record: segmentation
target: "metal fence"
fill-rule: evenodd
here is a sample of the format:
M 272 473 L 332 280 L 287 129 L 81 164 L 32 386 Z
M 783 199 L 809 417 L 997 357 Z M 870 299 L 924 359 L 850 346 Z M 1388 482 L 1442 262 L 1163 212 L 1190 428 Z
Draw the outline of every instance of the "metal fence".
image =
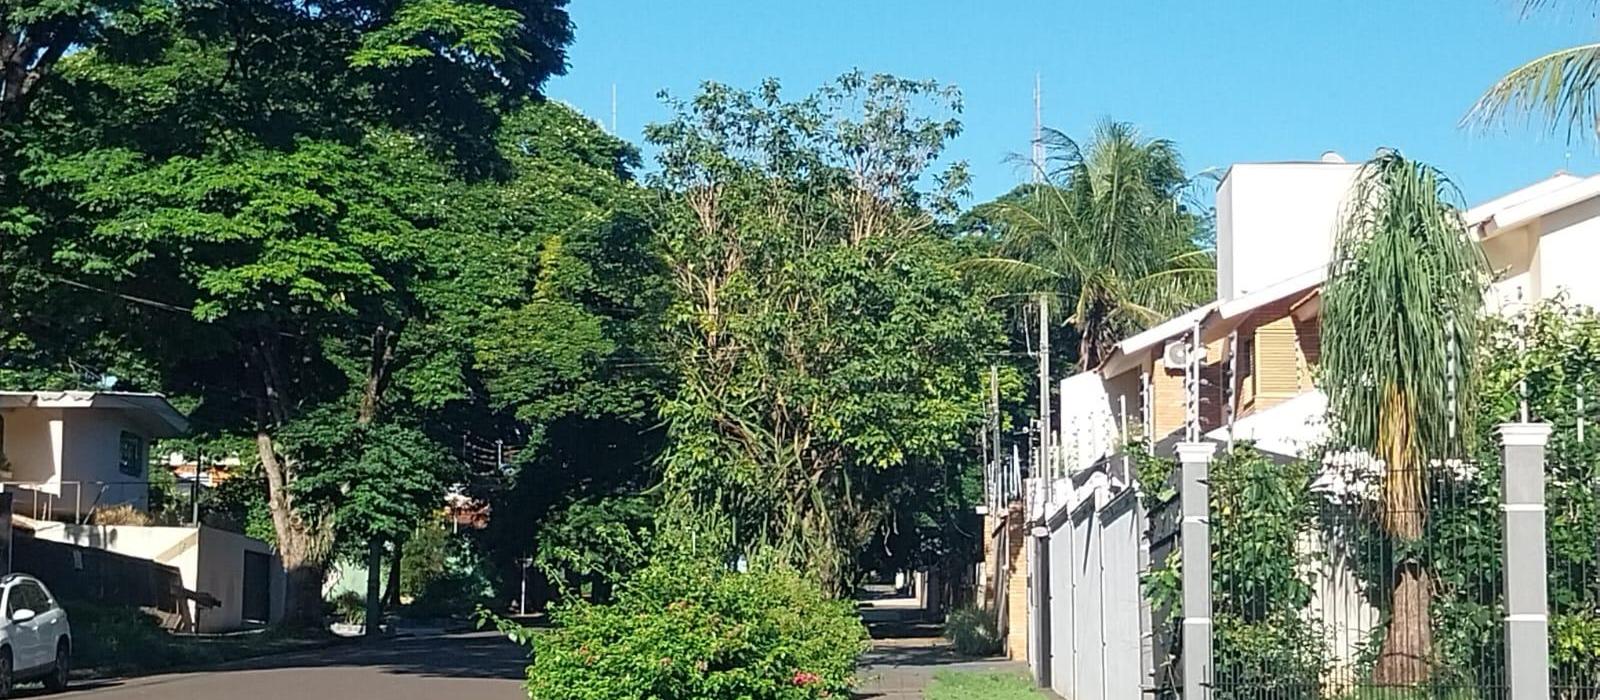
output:
M 1413 472 L 1389 471 L 1357 457 L 1310 464 L 1243 449 L 1183 466 L 1181 575 L 1147 575 L 1146 594 L 1156 600 L 1179 601 L 1167 623 L 1174 634 L 1174 684 L 1152 688 L 1154 696 L 1263 700 L 1501 700 L 1600 700 L 1600 452 L 1573 446 L 1570 435 L 1558 435 L 1546 455 L 1547 425 L 1509 424 L 1500 427 L 1501 455 L 1490 460 L 1433 462 Z
M 14 481 L 0 481 L 0 492 L 14 493 L 14 513 L 33 519 L 83 524 L 93 521 L 96 512 L 125 505 L 160 516 L 157 520 L 174 524 L 192 521 L 196 515 L 196 498 L 202 506 L 212 489 L 197 486 L 192 482 L 173 483 L 142 480 L 99 481 L 79 480 L 47 481 Z
M 1556 465 L 1547 484 L 1548 512 L 1548 586 L 1550 621 L 1551 697 L 1560 700 L 1594 700 L 1600 697 L 1600 463 L 1590 461 L 1579 465 Z
M 1501 698 L 1505 692 L 1502 626 L 1505 590 L 1502 576 L 1499 478 L 1492 467 L 1454 462 L 1387 474 L 1367 459 L 1320 465 L 1277 459 L 1244 448 L 1217 458 L 1210 471 L 1214 656 L 1210 698 L 1321 700 L 1328 699 Z

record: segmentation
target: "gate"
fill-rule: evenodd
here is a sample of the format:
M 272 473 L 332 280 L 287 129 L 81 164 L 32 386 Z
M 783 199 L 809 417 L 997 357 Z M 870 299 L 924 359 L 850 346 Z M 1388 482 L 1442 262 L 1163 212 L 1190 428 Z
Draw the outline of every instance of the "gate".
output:
M 269 621 L 271 605 L 270 583 L 271 557 L 263 553 L 247 551 L 244 554 L 244 564 L 242 594 L 242 619 L 249 622 L 265 624 Z

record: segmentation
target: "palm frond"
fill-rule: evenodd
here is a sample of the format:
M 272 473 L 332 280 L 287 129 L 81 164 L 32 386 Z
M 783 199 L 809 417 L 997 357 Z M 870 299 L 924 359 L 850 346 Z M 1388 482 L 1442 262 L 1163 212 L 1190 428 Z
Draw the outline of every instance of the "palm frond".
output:
M 1041 285 L 1056 282 L 1064 278 L 1061 272 L 1026 261 L 1007 258 L 985 257 L 965 260 L 960 263 L 960 267 L 991 274 L 1004 286 L 1027 292 L 1041 292 Z
M 1508 73 L 1486 91 L 1462 119 L 1463 126 L 1488 126 L 1505 122 L 1509 119 L 1525 119 L 1536 116 L 1548 123 L 1552 132 L 1565 124 L 1568 140 L 1581 131 L 1593 135 L 1597 126 L 1596 113 L 1600 106 L 1600 42 L 1567 48 L 1536 59 Z
M 1566 0 L 1525 0 L 1522 4 L 1521 13 L 1524 18 L 1528 17 L 1536 12 L 1553 8 L 1558 5 L 1566 4 L 1579 5 L 1600 6 L 1600 3 L 1595 0 L 1573 0 L 1571 3 Z
M 1174 310 L 1182 310 L 1206 298 L 1214 281 L 1214 263 L 1208 251 L 1196 247 L 1195 238 L 1205 219 L 1191 212 L 1191 186 L 1196 180 L 1186 176 L 1174 143 L 1144 136 L 1127 123 L 1103 119 L 1083 146 L 1054 129 L 1043 132 L 1049 167 L 1042 182 L 1020 188 L 985 213 L 998 236 L 998 257 L 968 262 L 967 266 L 988 271 L 1017 291 L 1042 292 L 1060 300 L 1080 340 L 1080 364 L 1091 367 L 1119 337 L 1149 326 Z

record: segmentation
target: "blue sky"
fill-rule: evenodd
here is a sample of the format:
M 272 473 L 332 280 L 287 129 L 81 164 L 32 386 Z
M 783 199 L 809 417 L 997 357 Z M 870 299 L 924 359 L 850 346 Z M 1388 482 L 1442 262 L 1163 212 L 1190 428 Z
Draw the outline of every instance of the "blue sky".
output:
M 644 124 L 664 118 L 657 91 L 689 96 L 704 79 L 751 87 L 771 75 L 795 98 L 851 68 L 956 84 L 965 93 L 964 133 L 952 145 L 952 155 L 972 165 L 975 202 L 1003 193 L 1023 177 L 1006 156 L 1027 150 L 1032 121 L 1032 86 L 1036 70 L 1043 78 L 1044 124 L 1081 137 L 1103 115 L 1135 123 L 1147 134 L 1176 141 L 1191 171 L 1248 161 L 1309 160 L 1332 148 L 1354 161 L 1385 145 L 1444 168 L 1475 203 L 1565 169 L 1582 174 L 1600 172 L 1600 154 L 1593 139 L 1571 143 L 1531 126 L 1481 134 L 1461 130 L 1456 123 L 1477 96 L 1503 72 L 1547 51 L 1600 38 L 1600 23 L 1591 14 L 1556 10 L 1521 20 L 1518 0 L 1265 1 L 1245 2 L 946 0 L 573 0 L 570 9 L 577 29 L 568 75 L 551 80 L 547 92 L 605 123 L 610 118 L 612 86 L 617 88 L 620 134 L 637 144 Z

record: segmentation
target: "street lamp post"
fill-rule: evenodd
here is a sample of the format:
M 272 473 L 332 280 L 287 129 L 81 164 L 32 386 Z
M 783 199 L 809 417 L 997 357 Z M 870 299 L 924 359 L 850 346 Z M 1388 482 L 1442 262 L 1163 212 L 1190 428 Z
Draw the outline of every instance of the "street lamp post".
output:
M 527 577 L 528 569 L 532 562 L 532 557 L 525 557 L 518 559 L 521 566 L 521 583 L 520 592 L 519 613 L 523 615 L 527 615 Z

